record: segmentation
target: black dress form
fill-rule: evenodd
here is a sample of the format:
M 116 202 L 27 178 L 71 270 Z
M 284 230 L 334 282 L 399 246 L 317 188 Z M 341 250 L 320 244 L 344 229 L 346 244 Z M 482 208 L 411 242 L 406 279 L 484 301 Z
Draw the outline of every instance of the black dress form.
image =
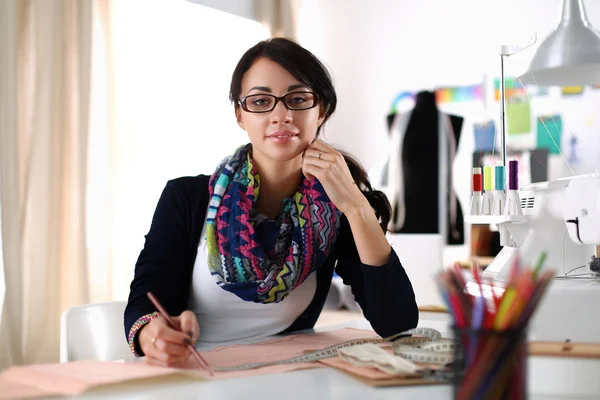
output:
M 403 139 L 401 159 L 403 172 L 404 191 L 404 202 L 406 209 L 403 227 L 396 233 L 439 233 L 439 192 L 440 188 L 439 163 L 439 123 L 438 110 L 435 99 L 435 92 L 423 91 L 417 94 L 416 103 L 412 111 Z M 456 217 L 455 224 L 451 224 L 450 207 L 444 207 L 447 211 L 447 244 L 464 244 L 464 226 L 463 213 L 455 195 Z M 449 115 L 457 148 L 464 119 L 459 116 Z M 388 129 L 392 128 L 395 114 L 387 115 Z M 445 197 L 450 205 L 451 196 L 448 191 Z M 447 166 L 450 173 L 452 165 Z M 454 188 L 448 187 L 449 192 Z

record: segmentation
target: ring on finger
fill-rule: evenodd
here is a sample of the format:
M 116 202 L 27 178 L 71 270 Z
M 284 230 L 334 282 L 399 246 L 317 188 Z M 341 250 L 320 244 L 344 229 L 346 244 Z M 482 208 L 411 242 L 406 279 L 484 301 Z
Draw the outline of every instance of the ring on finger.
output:
M 319 151 L 318 155 L 318 159 L 321 160 L 321 157 L 323 153 L 323 151 Z
M 152 346 L 155 348 L 156 348 L 156 344 L 155 343 L 157 339 L 157 337 L 154 337 L 151 342 Z

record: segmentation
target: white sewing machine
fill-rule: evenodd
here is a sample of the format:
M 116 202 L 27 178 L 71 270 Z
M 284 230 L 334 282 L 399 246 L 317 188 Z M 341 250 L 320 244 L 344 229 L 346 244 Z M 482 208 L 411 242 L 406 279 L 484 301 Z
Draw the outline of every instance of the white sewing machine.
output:
M 548 289 L 531 322 L 529 333 L 532 340 L 591 342 L 600 343 L 600 261 L 598 251 L 600 247 L 600 172 L 533 184 L 518 189 L 522 215 L 479 216 L 465 216 L 465 222 L 473 224 L 492 224 L 498 227 L 503 248 L 483 273 L 484 278 L 505 284 L 508 279 L 514 256 L 518 251 L 523 264 L 533 267 L 543 251 L 547 256 L 543 268 L 555 270 L 555 278 Z M 503 45 L 500 49 L 501 151 L 503 163 L 506 167 L 506 118 L 504 60 L 533 45 L 537 39 L 536 34 L 523 43 L 516 45 Z M 468 282 L 467 290 L 478 293 L 478 287 L 475 282 Z M 487 295 L 491 296 L 491 288 L 487 287 Z
M 590 342 L 600 342 L 600 259 L 596 259 L 600 241 L 600 172 L 529 185 L 519 190 L 523 216 L 466 216 L 466 222 L 495 224 L 500 232 L 503 248 L 482 275 L 487 279 L 503 283 L 507 281 L 514 255 L 518 252 L 524 265 L 534 266 L 543 250 L 548 254 L 543 269 L 554 269 L 556 277 L 547 292 L 531 323 L 530 334 L 532 340 L 538 340 Z M 475 283 L 469 282 L 469 287 Z

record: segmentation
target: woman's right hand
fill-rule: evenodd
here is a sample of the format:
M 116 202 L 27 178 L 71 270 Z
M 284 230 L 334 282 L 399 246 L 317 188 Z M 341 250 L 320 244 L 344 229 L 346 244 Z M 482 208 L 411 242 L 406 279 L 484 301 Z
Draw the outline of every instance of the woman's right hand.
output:
M 191 355 L 191 351 L 188 347 L 188 343 L 194 345 L 199 336 L 199 325 L 195 314 L 190 311 L 185 311 L 178 317 L 171 317 L 180 332 L 171 328 L 163 317 L 159 317 L 152 320 L 140 330 L 138 339 L 141 349 L 145 355 L 145 360 L 147 364 L 168 367 L 179 367 L 183 366 Z

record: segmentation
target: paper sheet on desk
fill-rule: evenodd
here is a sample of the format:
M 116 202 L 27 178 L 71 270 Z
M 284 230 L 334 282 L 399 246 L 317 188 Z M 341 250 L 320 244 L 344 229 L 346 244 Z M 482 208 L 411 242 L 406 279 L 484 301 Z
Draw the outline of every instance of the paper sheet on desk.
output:
M 9 381 L 0 378 L 0 400 L 9 399 L 35 399 L 46 396 L 58 395 L 59 393 L 49 391 L 38 388 L 23 385 Z
M 180 373 L 186 374 L 190 372 L 171 368 L 152 367 L 142 363 L 128 363 L 97 361 L 79 361 L 70 363 L 56 364 L 42 364 L 14 367 L 0 373 L 0 399 L 37 397 L 55 395 L 76 395 L 94 387 L 139 379 L 150 378 Z
M 27 390 L 39 397 L 46 395 L 75 395 L 95 387 L 134 380 L 154 378 L 174 374 L 210 379 L 207 372 L 198 368 L 191 358 L 186 369 L 163 368 L 149 366 L 142 362 L 125 363 L 98 361 L 81 361 L 62 364 L 54 364 L 34 365 L 10 368 L 0 374 L 0 398 L 27 398 Z M 212 367 L 234 366 L 249 362 L 260 362 L 286 359 L 303 354 L 305 350 L 317 350 L 349 340 L 378 337 L 373 331 L 346 328 L 341 330 L 308 334 L 291 335 L 254 344 L 224 346 L 201 354 Z M 270 366 L 249 370 L 216 373 L 212 379 L 223 379 L 283 372 L 311 368 L 324 368 L 323 364 L 314 362 Z
M 223 346 L 201 354 L 212 367 L 229 367 L 251 362 L 263 362 L 284 360 L 301 355 L 307 350 L 318 350 L 350 340 L 379 337 L 374 331 L 349 328 L 339 330 L 307 334 L 292 335 L 253 344 Z M 213 379 L 220 379 L 289 371 L 294 370 L 312 368 L 323 368 L 322 364 L 312 362 L 276 365 L 249 370 L 226 372 L 216 372 Z M 186 367 L 195 368 L 197 363 L 191 358 Z M 204 377 L 209 378 L 208 373 L 202 370 L 195 370 Z

